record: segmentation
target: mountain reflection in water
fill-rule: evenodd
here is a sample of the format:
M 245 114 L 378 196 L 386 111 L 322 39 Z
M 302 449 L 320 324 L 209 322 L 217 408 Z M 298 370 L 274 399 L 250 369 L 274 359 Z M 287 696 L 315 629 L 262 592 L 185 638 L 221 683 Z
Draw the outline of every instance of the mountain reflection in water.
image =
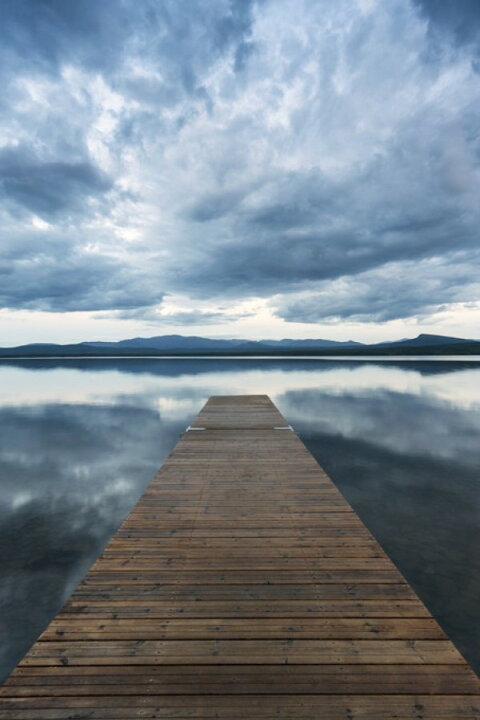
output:
M 262 393 L 271 397 L 469 661 L 480 671 L 480 365 L 466 362 L 367 362 L 300 360 L 194 360 L 88 360 L 0 362 L 0 615 L 0 677 L 7 675 L 66 600 L 164 460 L 181 433 L 211 394 Z

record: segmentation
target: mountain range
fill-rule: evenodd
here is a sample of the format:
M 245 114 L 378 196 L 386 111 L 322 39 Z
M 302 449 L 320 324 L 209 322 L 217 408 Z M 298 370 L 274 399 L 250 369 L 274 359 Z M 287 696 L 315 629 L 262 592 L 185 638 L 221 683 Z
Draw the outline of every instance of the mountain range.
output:
M 0 348 L 0 357 L 10 358 L 21 357 L 44 357 L 61 356 L 78 357 L 93 356 L 97 357 L 112 356 L 132 356 L 147 355 L 151 356 L 174 355 L 309 355 L 382 355 L 403 354 L 407 355 L 480 354 L 480 341 L 432 334 L 420 334 L 416 338 L 370 344 L 365 344 L 351 340 L 340 342 L 322 339 L 292 339 L 255 341 L 238 339 L 213 339 L 194 336 L 170 335 L 157 336 L 149 338 L 134 338 L 117 341 L 94 341 L 65 345 L 50 343 L 37 343 L 7 348 Z

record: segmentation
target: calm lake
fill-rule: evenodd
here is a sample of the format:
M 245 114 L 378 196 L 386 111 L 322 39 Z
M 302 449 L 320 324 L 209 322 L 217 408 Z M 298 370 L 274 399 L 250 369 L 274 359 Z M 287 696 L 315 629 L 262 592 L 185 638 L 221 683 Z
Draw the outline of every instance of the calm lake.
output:
M 64 603 L 208 397 L 215 394 L 268 394 L 370 529 L 471 664 L 480 672 L 480 361 L 339 361 L 325 360 L 107 359 L 103 360 L 0 361 L 0 678 L 5 677 Z

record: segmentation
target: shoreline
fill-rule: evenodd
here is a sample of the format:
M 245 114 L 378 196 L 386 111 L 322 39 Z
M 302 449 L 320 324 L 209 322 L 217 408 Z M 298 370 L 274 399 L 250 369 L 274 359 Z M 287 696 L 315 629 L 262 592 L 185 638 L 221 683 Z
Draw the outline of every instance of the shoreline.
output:
M 248 360 L 292 360 L 329 361 L 333 360 L 340 361 L 367 362 L 372 360 L 385 362 L 392 361 L 399 362 L 419 361 L 462 362 L 480 362 L 480 355 L 450 355 L 436 354 L 430 355 L 422 354 L 418 355 L 410 354 L 389 355 L 385 354 L 379 355 L 295 355 L 228 355 L 224 354 L 194 355 L 179 354 L 159 355 L 123 355 L 33 355 L 11 356 L 0 356 L 0 361 L 61 360 L 137 360 L 145 359 L 152 360 Z

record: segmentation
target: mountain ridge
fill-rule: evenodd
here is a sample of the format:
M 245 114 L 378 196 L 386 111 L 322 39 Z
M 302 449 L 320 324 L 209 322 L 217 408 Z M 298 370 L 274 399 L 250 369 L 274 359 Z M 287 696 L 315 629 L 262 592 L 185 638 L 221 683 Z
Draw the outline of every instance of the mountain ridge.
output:
M 150 338 L 132 338 L 115 342 L 89 341 L 80 344 L 85 345 L 99 347 L 146 347 L 160 349 L 180 349 L 187 348 L 192 350 L 197 349 L 215 349 L 238 348 L 243 346 L 276 347 L 341 347 L 362 345 L 353 341 L 337 341 L 321 339 L 299 339 L 265 340 L 229 339 L 219 339 L 205 338 L 198 336 L 167 335 L 163 336 L 154 336 Z
M 332 354 L 352 355 L 361 354 L 428 354 L 428 350 L 435 354 L 480 354 L 480 341 L 448 336 L 421 333 L 417 337 L 371 344 L 367 344 L 354 341 L 339 341 L 320 339 L 305 339 L 259 340 L 203 338 L 199 336 L 165 335 L 148 338 L 137 337 L 116 341 L 87 341 L 72 344 L 34 343 L 11 347 L 0 348 L 0 357 L 12 357 L 91 356 L 98 357 L 115 355 L 126 356 L 138 356 L 143 354 L 155 356 L 170 355 L 206 355 L 210 354 L 229 355 L 241 354 L 248 355 L 265 354 L 270 355 L 295 354 L 299 355 Z

